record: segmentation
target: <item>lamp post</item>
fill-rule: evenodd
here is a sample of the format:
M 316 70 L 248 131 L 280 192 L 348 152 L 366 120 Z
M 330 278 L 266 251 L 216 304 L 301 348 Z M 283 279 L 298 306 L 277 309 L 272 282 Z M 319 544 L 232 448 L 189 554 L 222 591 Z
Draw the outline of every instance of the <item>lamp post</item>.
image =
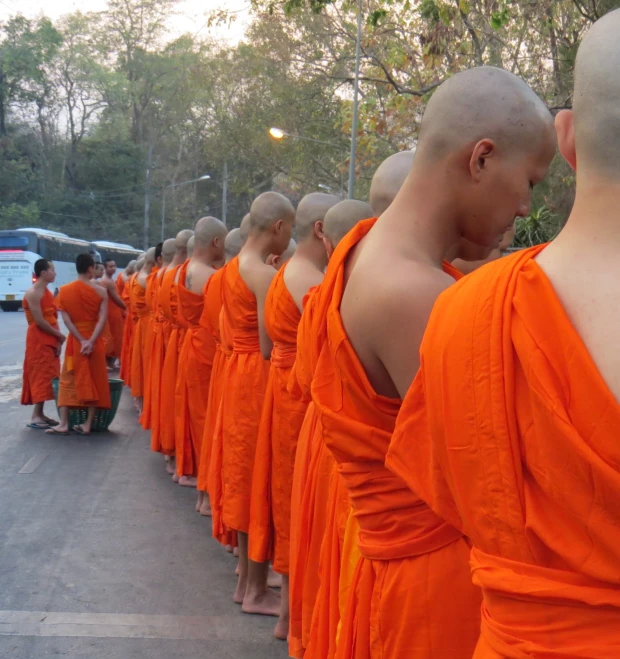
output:
M 200 177 L 195 179 L 180 182 L 168 185 L 163 188 L 162 199 L 161 231 L 161 241 L 164 242 L 165 230 L 165 222 L 166 192 L 168 189 L 178 187 L 197 182 L 198 181 L 207 180 L 211 178 L 210 175 L 204 175 Z
M 359 0 L 357 18 L 356 54 L 355 71 L 352 124 L 351 137 L 351 146 L 348 190 L 350 199 L 352 199 L 354 194 L 355 178 L 355 168 L 357 143 L 359 92 L 359 80 L 361 52 L 362 20 L 362 0 Z
M 286 137 L 327 145 L 338 149 L 344 157 L 344 150 L 342 146 L 335 143 L 290 133 L 279 128 L 273 127 L 269 129 L 269 133 L 275 140 L 281 140 Z M 340 194 L 341 198 L 344 198 L 344 176 L 341 170 L 341 179 Z M 343 162 L 347 158 L 343 157 Z

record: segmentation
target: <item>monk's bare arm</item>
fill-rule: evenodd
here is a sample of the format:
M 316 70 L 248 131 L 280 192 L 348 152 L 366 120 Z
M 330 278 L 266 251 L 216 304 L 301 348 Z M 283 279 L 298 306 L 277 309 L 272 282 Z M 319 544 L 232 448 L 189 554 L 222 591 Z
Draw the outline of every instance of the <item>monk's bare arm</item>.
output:
M 276 272 L 273 268 L 269 266 L 262 267 L 253 275 L 249 285 L 256 298 L 257 302 L 259 337 L 261 352 L 263 359 L 270 360 L 273 344 L 267 332 L 264 320 L 265 304 L 268 291 Z
M 35 323 L 39 328 L 47 334 L 57 338 L 61 344 L 65 341 L 65 336 L 46 321 L 41 306 L 42 294 L 37 291 L 28 291 L 26 294 L 26 298 Z
M 111 280 L 105 282 L 106 287 L 109 296 L 112 301 L 118 306 L 125 311 L 126 306 L 119 295 L 115 283 Z
M 82 346 L 87 342 L 77 329 L 73 323 L 69 314 L 65 311 L 61 311 L 64 323 L 67 328 L 72 336 L 79 341 Z
M 313 267 L 301 268 L 294 272 L 291 271 L 291 264 L 289 264 L 284 274 L 284 282 L 289 292 L 300 312 L 303 313 L 303 300 L 310 289 L 321 284 L 323 277 L 323 273 Z
M 93 344 L 98 339 L 102 332 L 104 327 L 107 320 L 108 310 L 108 300 L 107 295 L 103 295 L 101 301 L 99 312 L 99 318 L 92 335 L 90 341 Z

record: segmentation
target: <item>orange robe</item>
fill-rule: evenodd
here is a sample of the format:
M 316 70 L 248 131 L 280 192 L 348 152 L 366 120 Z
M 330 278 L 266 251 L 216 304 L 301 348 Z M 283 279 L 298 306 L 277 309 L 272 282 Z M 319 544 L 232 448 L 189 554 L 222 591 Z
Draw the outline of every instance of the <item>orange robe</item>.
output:
M 258 315 L 256 299 L 240 275 L 238 258 L 233 258 L 226 268 L 222 290 L 223 306 L 233 336 L 233 353 L 229 361 L 227 386 L 229 390 L 223 399 L 223 477 L 224 481 L 223 522 L 228 529 L 249 533 L 250 502 L 252 486 L 252 475 L 260 420 L 269 371 L 269 363 L 261 356 L 258 329 Z
M 140 423 L 143 429 L 147 430 L 151 428 L 152 418 L 151 419 L 152 399 L 152 358 L 153 346 L 155 338 L 155 298 L 159 280 L 158 273 L 160 268 L 154 267 L 151 272 L 147 277 L 145 299 L 146 305 L 149 313 L 146 327 L 146 331 L 143 355 L 143 371 L 144 375 L 143 394 L 144 397 L 142 413 L 140 419 Z
M 212 334 L 200 325 L 200 321 L 204 308 L 205 298 L 203 293 L 198 294 L 188 290 L 185 285 L 187 266 L 183 266 L 177 289 L 179 310 L 187 322 L 188 326 L 180 353 L 177 377 L 178 405 L 180 413 L 180 423 L 176 429 L 176 469 L 179 476 L 198 476 L 202 441 L 209 391 L 209 387 L 215 354 L 215 342 Z
M 163 314 L 161 303 L 161 286 L 168 267 L 161 268 L 154 283 L 153 304 L 154 309 L 153 338 L 150 359 L 151 366 L 150 387 L 151 421 L 151 450 L 155 452 L 162 452 L 161 436 L 160 413 L 162 402 L 161 394 L 163 365 L 165 360 L 165 351 L 170 332 L 170 326 Z
M 612 659 L 620 655 L 620 509 L 617 504 L 620 487 L 620 460 L 617 437 L 620 409 L 567 315 L 547 276 L 533 259 L 545 246 L 534 247 L 486 265 L 443 293 L 436 302 L 421 348 L 421 369 L 405 399 L 386 462 L 444 518 L 463 530 L 473 542 L 470 565 L 473 580 L 483 591 L 481 635 L 474 657 L 480 659 L 535 657 Z
M 143 397 L 144 393 L 144 354 L 148 323 L 150 318 L 145 298 L 146 294 L 146 290 L 139 284 L 137 276 L 133 280 L 131 292 L 132 311 L 135 315 L 136 321 L 133 334 L 132 346 L 131 369 L 131 392 L 133 397 Z
M 297 332 L 301 314 L 284 281 L 285 265 L 275 276 L 266 296 L 264 317 L 266 330 L 273 343 L 271 363 L 259 430 L 252 482 L 252 498 L 250 516 L 249 555 L 252 560 L 262 563 L 272 558 L 274 570 L 279 573 L 289 575 L 292 482 L 297 444 L 307 405 L 288 393 L 288 383 L 296 355 Z
M 26 348 L 23 369 L 23 383 L 21 399 L 21 405 L 31 405 L 55 399 L 52 385 L 52 380 L 59 377 L 60 369 L 60 360 L 56 353 L 59 344 L 58 339 L 41 330 L 35 323 L 26 298 L 23 299 L 23 307 L 28 324 L 26 339 Z M 41 301 L 41 310 L 44 318 L 53 328 L 58 329 L 57 310 L 53 296 L 49 289 L 45 289 Z
M 312 383 L 312 397 L 323 422 L 323 438 L 335 459 L 360 528 L 358 540 L 361 557 L 357 564 L 345 609 L 336 654 L 339 659 L 371 659 L 382 657 L 393 659 L 471 659 L 479 633 L 481 593 L 471 582 L 468 564 L 469 546 L 461 532 L 436 515 L 400 478 L 386 469 L 384 463 L 401 401 L 380 396 L 374 392 L 343 327 L 339 311 L 344 289 L 344 269 L 347 256 L 374 225 L 375 219 L 361 222 L 342 240 L 330 261 L 319 295 L 317 322 L 325 328 L 327 339 L 322 348 Z
M 110 332 L 110 339 L 107 346 L 106 355 L 108 357 L 120 358 L 122 354 L 122 350 L 124 329 L 124 318 L 123 311 L 109 295 L 108 300 L 108 324 Z
M 133 345 L 133 334 L 136 320 L 131 302 L 130 292 L 132 288 L 133 281 L 137 274 L 134 274 L 129 277 L 122 290 L 121 296 L 127 308 L 123 337 L 123 344 L 121 354 L 121 358 L 120 377 L 126 386 L 131 387 L 131 361 Z
M 111 403 L 105 352 L 105 344 L 100 334 L 95 342 L 91 354 L 84 357 L 80 352 L 80 343 L 69 333 L 59 385 L 58 406 L 111 408 Z M 102 298 L 92 286 L 80 280 L 77 280 L 61 287 L 56 300 L 57 307 L 68 314 L 79 333 L 87 340 L 92 336 L 98 322 Z
M 197 489 L 203 492 L 208 492 L 208 478 L 215 426 L 224 384 L 224 374 L 226 363 L 226 354 L 222 347 L 220 328 L 220 316 L 222 308 L 222 283 L 226 265 L 210 277 L 204 289 L 204 305 L 200 323 L 201 327 L 212 337 L 215 349 L 207 402 L 207 406 L 204 423 L 199 464 Z
M 232 332 L 222 305 L 219 322 L 221 342 L 221 349 L 224 356 L 224 362 L 222 376 L 222 384 L 217 405 L 207 479 L 207 489 L 209 496 L 212 514 L 212 535 L 220 544 L 237 546 L 237 532 L 227 528 L 223 521 L 223 505 L 224 489 L 223 466 L 223 414 L 225 407 L 224 399 L 230 391 L 228 386 L 229 378 L 229 368 L 233 353 L 233 339 Z
M 122 298 L 123 293 L 125 286 L 125 281 L 122 275 L 123 274 L 119 274 L 116 279 L 115 281 L 115 285 L 118 293 L 122 300 Z
M 160 450 L 164 455 L 175 456 L 175 419 L 174 408 L 179 354 L 185 330 L 179 321 L 178 314 L 177 287 L 175 280 L 178 271 L 181 266 L 169 267 L 164 275 L 160 288 L 159 299 L 163 316 L 169 330 L 166 346 L 161 376 L 160 403 L 158 415 L 158 425 Z

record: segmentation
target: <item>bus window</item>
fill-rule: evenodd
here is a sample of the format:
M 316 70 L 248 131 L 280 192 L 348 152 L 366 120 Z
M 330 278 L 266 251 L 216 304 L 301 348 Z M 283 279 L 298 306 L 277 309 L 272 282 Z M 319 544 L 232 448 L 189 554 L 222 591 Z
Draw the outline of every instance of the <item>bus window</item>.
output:
M 25 250 L 28 248 L 29 242 L 27 237 L 19 236 L 0 236 L 0 249 L 4 250 L 9 249 L 16 249 Z

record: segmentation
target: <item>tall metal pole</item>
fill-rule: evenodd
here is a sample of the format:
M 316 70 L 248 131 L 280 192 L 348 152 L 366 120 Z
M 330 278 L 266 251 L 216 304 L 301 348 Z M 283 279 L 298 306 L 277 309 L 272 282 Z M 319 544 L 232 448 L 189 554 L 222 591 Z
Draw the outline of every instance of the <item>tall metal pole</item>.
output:
M 228 173 L 227 160 L 224 164 L 223 175 L 222 198 L 222 215 L 221 219 L 225 226 L 227 223 L 227 185 Z
M 161 241 L 164 242 L 165 228 L 165 221 L 166 193 L 166 188 L 164 188 L 162 194 L 162 202 L 161 225 Z
M 144 217 L 144 234 L 143 241 L 145 252 L 149 247 L 149 221 L 150 199 L 150 186 L 151 166 L 153 145 L 150 141 L 148 149 L 145 180 L 145 194 Z
M 354 199 L 355 176 L 356 156 L 358 121 L 358 107 L 359 81 L 361 50 L 362 20 L 362 0 L 359 0 L 357 22 L 356 57 L 354 91 L 351 142 L 350 163 L 349 174 L 348 195 L 349 199 Z

